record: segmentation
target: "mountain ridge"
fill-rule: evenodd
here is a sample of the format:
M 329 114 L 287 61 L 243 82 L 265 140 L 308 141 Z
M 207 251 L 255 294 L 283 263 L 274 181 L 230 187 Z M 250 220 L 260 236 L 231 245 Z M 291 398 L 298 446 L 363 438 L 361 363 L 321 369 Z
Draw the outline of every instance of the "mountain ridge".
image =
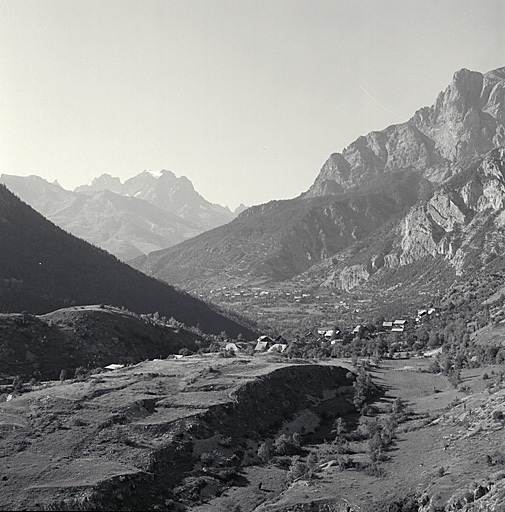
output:
M 505 143 L 505 67 L 484 74 L 464 69 L 456 72 L 451 83 L 437 98 L 433 106 L 420 108 L 407 122 L 388 126 L 385 130 L 371 132 L 367 135 L 359 137 L 340 153 L 333 153 L 325 163 L 314 183 L 302 196 L 324 195 L 338 193 L 363 184 L 372 176 L 376 176 L 396 168 L 415 168 L 431 181 L 441 183 L 452 175 L 451 166 L 454 162 L 472 154 L 482 154 Z
M 468 207 L 459 210 L 458 205 L 440 191 L 445 185 L 452 186 L 459 180 L 465 185 L 472 174 L 469 170 L 480 164 L 485 154 L 505 142 L 505 67 L 484 74 L 463 69 L 455 73 L 452 82 L 440 93 L 432 106 L 419 109 L 410 120 L 358 138 L 341 153 L 332 154 L 309 189 L 297 198 L 280 202 L 276 201 L 250 208 L 225 228 L 221 227 L 171 248 L 144 256 L 132 262 L 134 266 L 161 279 L 192 289 L 215 287 L 220 273 L 237 284 L 279 282 L 302 274 L 321 262 L 331 267 L 330 258 L 338 254 L 339 272 L 346 269 L 351 281 L 333 280 L 334 285 L 347 289 L 367 281 L 368 266 L 384 267 L 383 258 L 391 265 L 405 265 L 425 256 L 440 257 L 448 248 L 435 239 L 454 239 L 444 231 L 465 224 Z M 359 247 L 375 236 L 389 238 L 394 246 L 401 225 L 404 230 L 402 254 L 375 254 L 364 268 L 354 268 L 350 260 L 365 249 Z M 428 204 L 432 217 L 437 208 L 448 208 L 446 214 L 460 216 L 445 227 L 441 219 L 428 225 L 432 231 L 425 236 L 421 220 L 422 204 Z M 192 279 L 186 269 L 190 263 L 196 271 Z M 381 232 L 388 223 L 392 223 L 393 232 Z M 408 230 L 413 222 L 416 230 Z M 363 278 L 354 278 L 362 272 Z M 280 266 L 275 273 L 272 268 Z M 263 230 L 258 227 L 267 224 Z

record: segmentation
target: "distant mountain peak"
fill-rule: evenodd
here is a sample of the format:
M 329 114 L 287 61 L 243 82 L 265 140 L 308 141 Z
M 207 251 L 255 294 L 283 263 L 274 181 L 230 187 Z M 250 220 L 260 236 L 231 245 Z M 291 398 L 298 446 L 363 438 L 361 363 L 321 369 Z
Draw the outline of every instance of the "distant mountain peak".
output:
M 77 192 L 92 192 L 104 190 L 107 190 L 118 193 L 122 186 L 120 178 L 114 177 L 107 173 L 104 173 L 98 177 L 93 179 L 91 185 L 86 185 L 78 187 L 73 191 Z
M 141 173 L 141 175 L 143 174 L 147 174 L 151 176 L 156 179 L 169 177 L 169 178 L 173 179 L 177 179 L 177 177 L 172 171 L 164 169 L 162 169 L 158 171 L 150 170 L 146 170 Z
M 171 171 L 163 169 L 159 171 L 146 170 L 122 183 L 120 179 L 106 172 L 93 179 L 91 184 L 78 187 L 72 191 L 65 190 L 58 183 L 51 183 L 35 175 L 27 177 L 0 175 L 0 183 L 4 183 L 24 201 L 64 229 L 112 253 L 122 260 L 127 261 L 143 254 L 172 246 L 204 231 L 228 223 L 236 216 L 228 208 L 211 203 L 196 192 L 190 180 L 184 176 L 178 177 Z

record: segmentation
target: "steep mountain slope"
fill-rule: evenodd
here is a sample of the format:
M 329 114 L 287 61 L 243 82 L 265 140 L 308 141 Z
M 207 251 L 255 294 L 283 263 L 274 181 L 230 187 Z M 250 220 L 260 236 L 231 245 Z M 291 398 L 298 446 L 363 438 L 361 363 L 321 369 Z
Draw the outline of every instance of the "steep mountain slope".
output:
M 146 171 L 122 185 L 119 179 L 105 174 L 95 180 L 91 186 L 80 187 L 73 192 L 63 189 L 58 183 L 50 183 L 37 176 L 22 177 L 3 174 L 0 178 L 0 182 L 6 185 L 23 200 L 60 227 L 81 238 L 108 251 L 125 262 L 143 254 L 173 246 L 214 226 L 226 223 L 233 218 L 233 214 L 226 208 L 208 202 L 194 190 L 190 181 L 185 178 L 177 178 L 167 171 L 159 174 L 164 179 L 158 179 Z M 190 218 L 196 219 L 196 224 L 192 222 Z
M 127 180 L 122 185 L 118 178 L 114 178 L 109 175 L 105 174 L 94 180 L 90 186 L 77 187 L 76 192 L 85 193 L 93 191 L 109 190 L 121 195 L 142 199 L 157 207 L 170 212 L 194 224 L 202 231 L 222 225 L 232 220 L 235 216 L 228 208 L 213 204 L 203 198 L 194 188 L 190 180 L 184 176 L 178 178 L 171 171 L 163 170 L 157 172 L 145 171 Z
M 252 334 L 248 329 L 218 314 L 203 303 L 143 274 L 120 262 L 110 254 L 64 232 L 21 201 L 4 186 L 0 186 L 0 238 L 2 242 L 0 253 L 0 311 L 9 312 L 25 311 L 38 314 L 69 306 L 102 303 L 125 307 L 134 312 L 141 313 L 158 311 L 162 316 L 173 317 L 189 326 L 199 324 L 204 331 L 218 333 L 224 330 L 233 335 Z
M 426 178 L 434 182 L 443 182 L 455 173 L 454 164 L 467 156 L 483 154 L 494 148 L 505 144 L 505 67 L 484 74 L 463 69 L 455 73 L 452 81 L 445 91 L 440 93 L 434 105 L 422 108 L 406 123 L 390 126 L 384 130 L 360 137 L 341 153 L 332 154 L 321 170 L 313 185 L 305 194 L 309 197 L 336 193 L 366 184 L 370 178 L 382 176 L 393 169 L 410 168 L 415 169 Z
M 174 245 L 201 232 L 197 226 L 169 212 L 134 197 L 124 197 L 109 191 L 105 190 L 88 195 L 80 194 L 72 204 L 53 213 L 50 218 L 53 222 L 76 236 L 92 242 L 125 261 L 149 252 Z
M 345 195 L 283 201 L 276 201 L 249 209 L 228 225 L 217 228 L 170 249 L 153 253 L 133 261 L 133 265 L 147 273 L 170 282 L 176 282 L 190 289 L 205 288 L 248 282 L 287 279 L 306 270 L 314 264 L 360 240 L 385 223 L 401 216 L 421 197 L 427 193 L 430 187 L 429 183 L 409 171 L 399 175 L 393 174 L 381 183 L 370 183 L 368 189 Z
M 502 258 L 505 246 L 505 148 L 496 148 L 483 157 L 468 158 L 460 171 L 435 191 L 429 199 L 413 206 L 407 214 L 388 229 L 384 235 L 374 233 L 361 244 L 355 244 L 348 249 L 347 253 L 327 260 L 311 268 L 304 277 L 314 283 L 327 287 L 351 289 L 364 283 L 371 279 L 371 283 L 379 281 L 388 284 L 388 274 L 395 269 L 415 264 L 425 266 L 427 271 L 438 260 L 446 265 L 445 273 L 453 272 L 454 276 L 478 270 L 492 263 L 494 269 L 504 268 Z
M 505 67 L 484 75 L 466 70 L 457 72 L 448 88 L 439 95 L 434 105 L 420 110 L 407 122 L 359 138 L 341 153 L 331 155 L 310 189 L 298 198 L 251 208 L 229 225 L 209 232 L 170 249 L 150 254 L 132 262 L 136 267 L 160 278 L 193 289 L 200 287 L 212 288 L 225 278 L 236 283 L 289 279 L 320 263 L 324 271 L 318 273 L 319 282 L 329 285 L 350 288 L 366 281 L 374 269 L 410 264 L 422 258 L 453 254 L 454 267 L 459 272 L 468 265 L 456 262 L 470 259 L 475 243 L 462 243 L 456 234 L 444 238 L 444 234 L 459 229 L 473 220 L 474 239 L 482 232 L 485 217 L 476 213 L 491 206 L 493 196 L 499 195 L 500 179 L 492 172 L 481 169 L 479 176 L 491 173 L 484 185 L 480 177 L 468 181 L 481 162 L 482 155 L 505 142 Z M 469 206 L 480 186 L 486 191 L 478 206 Z M 487 236 L 497 240 L 502 237 L 497 219 L 497 229 Z M 492 153 L 489 159 L 500 158 L 501 153 Z M 494 208 L 502 207 L 500 201 L 495 201 Z M 489 244 L 479 250 L 491 250 Z

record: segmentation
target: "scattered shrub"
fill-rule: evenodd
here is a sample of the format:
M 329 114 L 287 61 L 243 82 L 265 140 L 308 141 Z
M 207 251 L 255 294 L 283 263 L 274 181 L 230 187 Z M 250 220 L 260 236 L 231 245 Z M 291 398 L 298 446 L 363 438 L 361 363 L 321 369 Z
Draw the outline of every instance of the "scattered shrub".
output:
M 504 417 L 503 411 L 499 410 L 494 410 L 492 416 L 494 421 L 501 421 L 505 418 Z
M 203 452 L 200 457 L 200 462 L 201 460 L 202 464 L 208 465 L 212 464 L 215 459 L 215 453 L 213 452 Z
M 81 381 L 85 380 L 88 376 L 88 371 L 82 366 L 79 367 L 75 369 L 74 378 L 77 380 Z
M 299 437 L 295 437 L 296 433 L 291 436 L 286 435 L 288 434 L 283 434 L 274 441 L 274 450 L 277 455 L 294 455 L 300 453 L 300 441 Z
M 294 456 L 290 467 L 288 476 L 291 481 L 304 477 L 307 473 L 307 467 L 304 462 L 300 460 L 299 456 Z
M 233 442 L 231 437 L 223 437 L 219 442 L 219 444 L 225 448 L 227 448 L 231 447 Z

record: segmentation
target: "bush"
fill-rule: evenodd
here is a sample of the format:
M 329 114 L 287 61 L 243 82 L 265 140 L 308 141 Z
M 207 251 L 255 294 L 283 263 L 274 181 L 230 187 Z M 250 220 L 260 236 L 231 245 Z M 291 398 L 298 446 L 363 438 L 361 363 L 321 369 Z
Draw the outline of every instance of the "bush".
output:
M 354 463 L 350 456 L 349 455 L 339 454 L 336 459 L 338 464 L 339 469 L 342 471 L 346 469 L 354 467 Z
M 283 434 L 275 440 L 274 445 L 274 450 L 277 455 L 292 455 L 300 453 L 300 447 L 298 438 L 294 439 L 295 434 L 291 437 L 285 434 Z
M 89 373 L 88 373 L 87 369 L 82 366 L 81 366 L 77 368 L 76 369 L 74 375 L 74 379 L 81 381 L 85 380 L 88 376 Z
M 201 460 L 202 464 L 208 465 L 212 464 L 216 457 L 216 454 L 213 452 L 203 452 L 200 457 L 200 462 Z
M 223 437 L 219 442 L 219 444 L 225 448 L 227 448 L 231 447 L 233 442 L 231 437 Z
M 304 477 L 307 473 L 307 468 L 306 464 L 302 462 L 299 458 L 299 456 L 295 456 L 292 461 L 289 471 L 289 479 L 292 481 Z
M 499 410 L 496 410 L 494 411 L 492 416 L 494 421 L 501 421 L 505 418 L 504 417 L 503 411 Z
M 262 443 L 258 449 L 257 455 L 263 462 L 267 462 L 271 458 L 273 451 L 272 447 L 272 443 L 268 440 L 267 440 L 263 443 Z
M 384 469 L 376 462 L 373 462 L 369 464 L 364 468 L 366 474 L 370 476 L 380 477 L 384 477 L 386 473 Z

